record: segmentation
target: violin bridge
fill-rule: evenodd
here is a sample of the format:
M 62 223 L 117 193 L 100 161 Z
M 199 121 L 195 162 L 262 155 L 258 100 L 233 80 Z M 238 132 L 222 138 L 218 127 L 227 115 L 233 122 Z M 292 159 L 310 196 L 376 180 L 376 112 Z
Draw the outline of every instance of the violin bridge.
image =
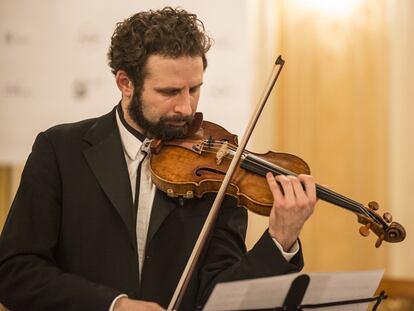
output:
M 223 142 L 219 150 L 217 151 L 216 156 L 216 161 L 217 165 L 220 165 L 222 161 L 222 160 L 228 153 L 228 142 L 226 141 L 224 142 Z
M 202 144 L 196 144 L 192 146 L 192 150 L 195 152 L 199 154 L 201 154 L 203 149 Z

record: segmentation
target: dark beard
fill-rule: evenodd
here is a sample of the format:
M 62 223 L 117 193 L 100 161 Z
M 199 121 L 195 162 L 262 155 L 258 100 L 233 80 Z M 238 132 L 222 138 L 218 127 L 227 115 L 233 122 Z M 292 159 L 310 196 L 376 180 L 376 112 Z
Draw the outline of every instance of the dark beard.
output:
M 157 138 L 163 140 L 168 140 L 185 137 L 192 122 L 194 117 L 192 116 L 175 115 L 175 116 L 168 117 L 162 116 L 158 122 L 152 122 L 145 118 L 142 108 L 142 102 L 136 93 L 132 97 L 130 105 L 129 104 L 128 112 L 133 121 L 137 123 L 141 128 L 145 130 L 145 135 L 151 138 Z M 184 121 L 187 123 L 181 127 L 172 127 L 167 124 L 169 122 L 182 122 Z

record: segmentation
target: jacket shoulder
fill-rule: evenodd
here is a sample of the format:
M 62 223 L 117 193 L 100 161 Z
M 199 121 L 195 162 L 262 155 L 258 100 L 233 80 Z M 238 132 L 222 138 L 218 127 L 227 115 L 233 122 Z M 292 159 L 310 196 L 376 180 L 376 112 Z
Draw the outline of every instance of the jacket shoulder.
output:
M 67 123 L 56 125 L 44 131 L 45 134 L 49 137 L 66 137 L 74 135 L 74 136 L 78 136 L 78 135 L 82 136 L 96 123 L 99 118 L 95 117 L 96 118 L 91 118 L 83 120 L 77 122 Z
M 78 140 L 88 138 L 85 140 L 90 141 L 90 137 L 96 135 L 101 138 L 116 128 L 115 107 L 111 112 L 99 117 L 91 118 L 76 122 L 72 123 L 67 123 L 54 126 L 43 132 L 50 140 L 55 141 L 69 140 L 74 139 Z

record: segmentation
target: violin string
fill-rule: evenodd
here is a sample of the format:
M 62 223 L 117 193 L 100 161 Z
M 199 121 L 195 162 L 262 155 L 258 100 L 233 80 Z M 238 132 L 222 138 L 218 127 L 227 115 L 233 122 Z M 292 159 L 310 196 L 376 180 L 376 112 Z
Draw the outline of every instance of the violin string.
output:
M 319 197 L 324 198 L 329 202 L 334 203 L 343 203 L 341 204 L 335 204 L 350 209 L 355 212 L 359 212 L 369 218 L 373 218 L 363 205 L 350 199 L 323 187 L 318 185 L 315 185 L 319 193 Z M 263 169 L 275 172 L 282 175 L 289 175 L 298 176 L 292 172 L 292 174 L 287 174 L 286 170 L 282 168 L 276 166 L 276 170 L 274 171 L 268 167 L 261 164 L 258 164 L 250 160 L 245 160 L 255 165 L 259 165 Z M 330 197 L 332 201 L 328 200 Z M 378 222 L 377 218 L 374 220 Z
M 258 166 L 264 170 L 273 168 L 280 172 L 280 174 L 285 175 L 289 175 L 298 176 L 295 173 L 269 162 L 262 159 L 259 160 L 267 163 L 263 164 L 265 165 L 261 165 L 258 161 L 254 161 L 250 159 L 247 158 L 243 161 L 246 161 L 251 164 Z M 320 191 L 325 193 L 334 195 L 340 199 L 350 201 L 348 202 L 358 207 L 364 207 L 363 205 L 346 197 L 341 195 L 321 186 L 317 185 Z M 220 142 L 214 142 L 213 145 L 222 145 L 222 143 Z M 210 149 L 216 150 L 218 149 L 214 147 Z M 254 157 L 256 156 L 250 155 L 250 157 Z M 246 154 L 244 155 L 248 155 L 250 154 Z
M 328 197 L 331 197 L 340 201 L 349 206 L 353 207 L 353 211 L 362 213 L 367 217 L 376 221 L 382 223 L 382 219 L 378 220 L 375 216 L 360 203 L 353 200 L 333 191 L 321 186 L 317 184 L 316 186 L 318 191 L 324 194 Z M 253 165 L 258 166 L 263 170 L 270 170 L 275 169 L 275 172 L 282 175 L 291 175 L 296 176 L 298 175 L 267 161 L 265 161 L 271 165 L 267 166 L 263 164 L 258 163 L 258 161 L 254 161 L 251 159 L 247 158 L 243 160 Z
M 359 212 L 363 214 L 370 219 L 374 218 L 374 220 L 378 222 L 377 216 L 376 218 L 370 211 L 366 209 L 366 207 L 360 203 L 353 200 L 333 191 L 321 186 L 317 184 L 316 186 L 318 191 L 323 194 L 327 197 L 331 197 L 342 202 L 347 205 L 352 207 L 355 212 Z M 265 164 L 260 164 L 259 161 L 255 161 L 246 157 L 244 160 L 246 163 L 253 165 L 262 169 L 262 171 L 275 169 L 277 174 L 286 175 L 290 175 L 297 176 L 297 174 L 276 165 L 267 161 Z M 217 142 L 215 141 L 211 142 L 207 141 L 203 141 L 201 150 L 205 152 L 209 152 L 213 153 L 213 151 L 208 151 L 204 149 L 204 145 L 207 145 L 208 148 L 212 150 L 218 150 L 223 144 L 223 142 Z M 231 150 L 233 145 L 227 143 L 227 147 Z M 223 157 L 230 159 L 232 158 L 226 155 Z M 245 156 L 249 154 L 244 153 Z M 263 162 L 265 160 L 259 159 Z M 252 155 L 249 156 L 252 157 Z
M 204 143 L 201 144 L 200 152 L 204 152 L 215 153 L 220 150 L 221 144 L 220 147 L 211 147 L 212 143 L 206 143 L 208 149 L 212 149 L 210 150 L 208 150 L 204 149 Z M 227 153 L 222 157 L 230 160 L 231 160 L 233 155 L 229 153 Z M 243 151 L 243 155 L 246 156 L 249 154 Z M 237 149 L 232 150 L 231 148 L 231 151 L 235 152 L 236 150 Z M 219 143 L 214 143 L 212 144 L 216 145 Z
M 218 150 L 223 146 L 224 142 L 215 142 L 217 141 L 211 142 L 204 140 L 201 145 L 202 145 L 202 149 L 206 144 L 207 147 L 212 149 L 214 150 Z M 237 146 L 230 144 L 227 141 L 227 145 L 228 149 L 234 152 L 237 150 Z M 247 155 L 245 152 L 242 154 Z

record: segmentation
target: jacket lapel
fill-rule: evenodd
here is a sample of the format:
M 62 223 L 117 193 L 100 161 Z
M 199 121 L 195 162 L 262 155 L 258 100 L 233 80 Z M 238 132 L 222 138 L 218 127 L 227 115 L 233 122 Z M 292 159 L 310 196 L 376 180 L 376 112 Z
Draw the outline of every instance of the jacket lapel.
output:
M 112 112 L 98 119 L 83 139 L 87 141 L 93 146 L 83 151 L 89 165 L 103 190 L 121 217 L 128 231 L 132 245 L 136 250 L 136 240 L 132 194 L 127 166 L 116 122 L 115 109 Z
M 149 226 L 147 236 L 147 247 L 165 219 L 172 211 L 176 208 L 177 204 L 174 200 L 166 196 L 166 194 L 161 191 L 157 189 L 155 195 L 151 214 Z

